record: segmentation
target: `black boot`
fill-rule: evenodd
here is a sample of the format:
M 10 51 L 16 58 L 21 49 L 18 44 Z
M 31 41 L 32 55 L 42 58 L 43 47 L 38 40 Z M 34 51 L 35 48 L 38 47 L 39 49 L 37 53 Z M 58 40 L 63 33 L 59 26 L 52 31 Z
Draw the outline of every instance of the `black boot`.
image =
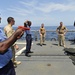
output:
M 32 56 L 28 54 L 30 53 L 26 52 L 25 55 L 25 56 L 30 57 Z

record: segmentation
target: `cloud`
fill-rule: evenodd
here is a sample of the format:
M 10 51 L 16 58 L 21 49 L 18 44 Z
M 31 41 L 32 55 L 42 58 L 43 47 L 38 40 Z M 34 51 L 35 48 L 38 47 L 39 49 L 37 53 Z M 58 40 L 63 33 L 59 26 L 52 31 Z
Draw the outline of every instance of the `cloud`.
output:
M 13 8 L 9 8 L 6 10 L 13 11 L 13 12 L 18 14 L 21 15 L 26 16 L 28 14 L 32 14 L 33 12 L 34 11 L 30 10 L 24 8 L 17 7 Z
M 61 12 L 66 11 L 75 11 L 75 0 L 67 0 L 67 2 L 65 3 L 58 3 L 50 2 L 44 3 L 40 1 L 41 2 L 35 1 L 30 1 L 32 2 L 28 1 L 29 2 L 20 1 L 20 3 L 29 8 L 36 11 L 40 11 L 46 13 L 52 12 L 57 10 L 58 11 L 63 11 Z
M 19 6 L 21 7 L 15 7 L 15 6 L 11 8 L 8 8 L 9 11 L 13 11 L 15 13 L 22 15 L 35 14 L 37 14 L 37 12 L 41 12 L 45 14 L 52 12 L 58 11 L 62 12 L 71 11 L 75 11 L 75 5 L 72 1 L 71 5 L 70 3 L 66 4 L 68 3 L 65 4 L 61 3 L 63 4 L 57 3 L 49 3 L 51 2 L 45 3 L 40 3 L 42 2 L 39 3 L 38 1 L 34 1 L 33 3 L 33 1 L 29 2 L 20 1 L 19 3 L 21 4 Z
M 26 7 L 34 7 L 34 6 L 36 3 L 36 1 L 31 1 L 23 2 L 25 1 L 20 1 L 18 2 Z
M 69 4 L 66 5 L 66 4 L 53 3 L 49 3 L 47 4 L 42 4 L 38 7 L 36 7 L 36 9 L 45 13 L 49 13 L 55 11 L 60 11 L 64 12 L 65 11 L 75 11 L 75 5 Z

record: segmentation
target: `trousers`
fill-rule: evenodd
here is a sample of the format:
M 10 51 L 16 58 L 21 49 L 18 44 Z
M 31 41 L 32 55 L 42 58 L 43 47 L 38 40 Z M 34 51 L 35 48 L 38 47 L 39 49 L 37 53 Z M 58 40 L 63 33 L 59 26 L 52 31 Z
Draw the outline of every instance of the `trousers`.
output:
M 59 34 L 58 37 L 59 45 L 61 45 L 61 43 L 64 47 L 65 43 L 65 38 L 64 34 Z
M 27 34 L 29 35 L 26 35 L 26 48 L 25 52 L 28 53 L 26 52 L 30 52 L 31 47 L 32 43 L 32 38 L 31 34 Z
M 0 75 L 16 75 L 15 68 L 14 70 L 13 62 L 10 60 L 8 64 L 2 68 L 0 70 Z
M 13 63 L 16 59 L 15 58 L 15 49 L 13 45 L 11 47 L 13 56 L 12 59 Z
M 40 43 L 41 45 L 44 44 L 45 40 L 45 36 L 46 35 L 42 34 L 40 36 Z

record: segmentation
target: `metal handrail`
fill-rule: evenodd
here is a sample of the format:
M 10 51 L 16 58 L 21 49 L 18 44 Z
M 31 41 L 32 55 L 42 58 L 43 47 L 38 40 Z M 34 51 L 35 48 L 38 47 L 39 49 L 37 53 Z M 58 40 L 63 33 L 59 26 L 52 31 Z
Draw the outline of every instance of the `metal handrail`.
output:
M 58 35 L 57 35 L 56 30 L 46 30 L 46 40 L 55 40 L 55 41 L 58 40 Z M 65 38 L 66 38 L 66 40 L 69 38 L 69 40 L 74 40 L 75 39 L 75 36 L 74 35 L 75 35 L 74 31 L 75 32 L 75 30 L 68 30 L 67 33 L 66 33 Z M 32 33 L 32 36 L 34 41 L 35 40 L 35 41 L 40 40 L 39 30 L 31 30 Z M 24 39 L 25 40 L 25 37 L 26 35 L 23 36 L 22 39 Z M 69 33 L 69 34 L 68 33 Z M 70 38 L 69 37 L 70 37 Z
M 56 32 L 56 30 L 46 30 L 46 32 Z M 66 32 L 75 32 L 75 30 L 69 30 Z M 30 30 L 33 31 L 40 31 L 38 30 Z

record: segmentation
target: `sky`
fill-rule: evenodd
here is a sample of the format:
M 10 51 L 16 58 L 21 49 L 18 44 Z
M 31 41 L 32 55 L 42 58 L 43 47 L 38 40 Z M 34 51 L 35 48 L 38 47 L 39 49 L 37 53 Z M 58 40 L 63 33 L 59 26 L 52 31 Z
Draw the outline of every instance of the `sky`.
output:
M 67 26 L 73 25 L 75 18 L 75 0 L 0 0 L 0 17 L 2 18 L 1 22 L 1 26 L 3 26 L 7 25 L 7 18 L 10 17 L 14 17 L 15 21 L 15 25 L 14 26 L 24 25 L 22 24 L 27 20 L 33 21 L 32 22 L 32 26 L 40 26 L 43 22 L 45 26 L 58 26 L 61 21 L 65 24 L 63 25 L 69 25 Z

